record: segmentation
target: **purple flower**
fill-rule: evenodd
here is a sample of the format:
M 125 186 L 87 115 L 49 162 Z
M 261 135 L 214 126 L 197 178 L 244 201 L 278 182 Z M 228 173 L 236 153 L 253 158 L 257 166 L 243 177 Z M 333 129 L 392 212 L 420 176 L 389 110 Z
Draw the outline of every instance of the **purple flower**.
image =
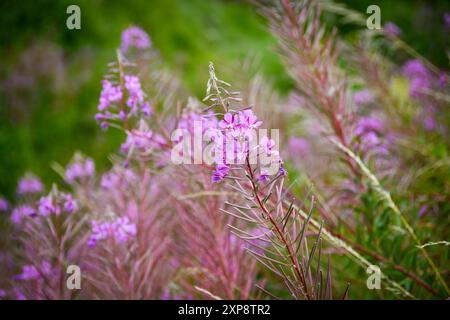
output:
M 409 93 L 412 98 L 419 98 L 423 96 L 424 92 L 425 91 L 431 87 L 431 84 L 428 78 L 424 78 L 418 77 L 412 79 L 410 84 Z
M 375 151 L 380 154 L 386 154 L 387 152 L 386 145 L 380 140 L 379 135 L 384 130 L 384 125 L 382 121 L 376 118 L 372 117 L 362 117 L 357 124 L 355 131 L 355 136 L 359 137 L 360 143 L 360 147 L 362 152 Z
M 127 189 L 130 184 L 134 184 L 136 182 L 137 178 L 136 174 L 132 170 L 115 167 L 111 171 L 106 173 L 102 175 L 100 183 L 101 187 L 106 190 L 110 190 L 122 188 Z
M 96 121 L 101 123 L 101 126 L 104 122 L 105 123 L 107 124 L 106 120 L 109 120 L 114 118 L 114 116 L 108 111 L 107 111 L 103 113 L 99 113 L 95 114 L 95 119 Z
M 108 172 L 103 175 L 101 179 L 100 186 L 105 189 L 112 189 L 119 185 L 120 181 L 120 176 L 114 172 Z
M 66 172 L 66 181 L 70 183 L 72 183 L 76 181 L 74 180 L 81 179 L 91 177 L 94 175 L 95 171 L 95 165 L 92 159 L 89 158 L 85 160 L 80 158 L 76 158 L 76 160 L 67 167 Z
M 18 194 L 21 195 L 30 194 L 34 194 L 39 193 L 43 191 L 43 186 L 39 178 L 36 177 L 28 173 L 25 177 L 21 178 L 18 184 L 17 191 Z
M 361 137 L 362 143 L 364 146 L 368 148 L 377 146 L 381 143 L 379 138 L 377 134 L 373 132 L 368 132 L 368 133 L 364 135 Z
M 16 296 L 16 300 L 27 300 L 26 296 L 24 294 L 20 289 L 16 287 L 15 289 L 14 287 L 14 292 Z
M 218 124 L 217 118 L 212 111 L 208 111 L 208 112 L 204 114 L 200 114 L 194 110 L 185 110 L 188 111 L 183 113 L 178 123 L 178 129 L 184 129 L 188 131 L 192 136 L 194 133 L 196 125 L 201 124 L 202 134 L 207 134 L 208 138 L 212 140 L 218 135 L 223 134 L 219 129 L 215 130 Z M 181 136 L 179 141 L 176 142 L 181 141 L 183 137 Z
M 266 136 L 265 136 L 261 139 L 260 144 L 260 145 L 263 149 L 266 154 L 271 154 L 275 146 L 275 141 L 272 139 L 270 139 Z
M 267 170 L 262 169 L 260 174 L 257 180 L 260 182 L 265 182 L 269 179 L 269 175 L 267 171 Z
M 427 79 L 431 77 L 431 73 L 419 59 L 414 59 L 416 60 L 410 60 L 406 62 L 402 68 L 402 73 L 411 80 L 411 79 L 418 78 L 427 78 Z
M 160 294 L 159 300 L 171 300 L 171 295 L 169 291 L 169 290 L 166 289 L 161 295 Z
M 373 102 L 374 98 L 373 94 L 368 90 L 361 90 L 354 93 L 353 98 L 354 102 L 357 107 L 361 107 L 362 106 L 370 103 Z
M 264 155 L 269 157 L 271 158 L 266 160 L 268 160 L 272 163 L 277 162 L 281 162 L 282 161 L 279 154 L 278 150 L 275 149 L 276 145 L 274 140 L 270 139 L 266 136 L 264 136 L 260 141 L 259 148 L 262 148 Z
M 122 33 L 121 52 L 126 53 L 132 48 L 141 49 L 146 49 L 151 46 L 151 42 L 149 37 L 147 33 L 142 29 L 136 26 L 131 26 L 123 31 Z
M 446 14 L 445 12 L 443 18 L 444 20 L 444 25 L 446 29 L 450 29 L 450 13 L 446 12 Z
M 121 217 L 123 218 L 119 218 L 114 222 L 113 227 L 114 236 L 116 240 L 120 243 L 127 243 L 130 238 L 135 237 L 137 233 L 137 229 L 135 224 L 131 223 L 127 217 Z
M 218 126 L 222 129 L 232 129 L 236 128 L 239 122 L 238 116 L 236 114 L 226 113 L 224 116 L 223 120 L 219 121 Z
M 92 231 L 87 243 L 89 248 L 94 248 L 98 242 L 111 237 L 115 239 L 119 243 L 124 243 L 128 242 L 131 238 L 136 236 L 137 232 L 136 224 L 130 222 L 129 218 L 125 217 L 121 217 L 116 219 L 112 221 L 101 221 L 103 222 L 92 221 Z
M 440 71 L 439 80 L 439 85 L 441 88 L 445 88 L 447 83 L 447 77 L 446 73 L 442 71 L 441 73 Z
M 106 121 L 102 121 L 100 125 L 102 130 L 107 130 L 109 125 L 108 124 Z
M 220 181 L 226 177 L 228 175 L 229 171 L 229 166 L 225 164 L 218 164 L 216 167 L 215 171 L 213 172 L 212 181 L 213 182 L 215 183 Z
M 299 157 L 297 156 L 303 157 L 307 155 L 310 151 L 310 146 L 309 142 L 305 139 L 300 137 L 290 137 L 288 143 L 289 154 L 294 158 Z
M 51 214 L 59 215 L 61 213 L 61 209 L 59 205 L 58 204 L 54 202 L 53 196 L 50 193 L 48 196 L 42 197 L 39 201 L 39 214 L 42 216 L 48 216 Z
M 429 209 L 427 205 L 423 205 L 419 210 L 418 214 L 419 218 L 423 218 L 429 211 Z
M 9 208 L 9 204 L 7 200 L 1 197 L 0 198 L 0 212 L 5 211 L 7 211 Z
M 120 110 L 119 113 L 119 119 L 123 121 L 126 121 L 127 119 L 127 115 L 125 111 L 124 110 Z
M 93 221 L 91 222 L 92 226 L 92 229 L 91 234 L 88 240 L 88 247 L 92 248 L 96 246 L 98 242 L 108 237 L 108 235 L 110 227 L 110 223 L 108 222 L 101 222 Z
M 38 268 L 37 269 L 35 265 L 24 265 L 22 268 L 22 273 L 14 277 L 17 279 L 20 280 L 33 280 L 40 279 L 44 274 L 44 276 L 49 275 L 52 273 L 52 268 L 49 262 L 44 261 L 41 266 L 39 271 Z
M 32 280 L 40 278 L 40 274 L 36 267 L 33 265 L 24 265 L 22 268 L 22 273 L 16 276 L 15 278 L 19 280 Z
M 357 126 L 355 131 L 355 135 L 360 136 L 365 134 L 369 132 L 380 132 L 384 129 L 384 125 L 382 121 L 376 118 L 372 117 L 363 117 L 358 121 Z
M 157 134 L 156 134 L 149 130 L 140 130 L 134 129 L 130 132 L 127 132 L 127 137 L 125 142 L 121 146 L 121 150 L 123 153 L 127 153 L 133 149 L 131 148 L 135 148 L 140 151 L 145 152 L 151 149 L 165 144 L 163 137 Z
M 24 218 L 27 217 L 36 217 L 37 215 L 36 210 L 32 207 L 28 205 L 22 205 L 17 207 L 12 211 L 11 218 L 12 221 L 17 224 L 21 223 Z
M 66 194 L 62 196 L 64 201 L 63 206 L 63 210 L 68 213 L 72 213 L 76 211 L 78 208 L 77 202 L 74 200 L 71 194 Z
M 239 112 L 238 117 L 239 115 L 240 126 L 245 129 L 255 129 L 262 125 L 262 121 L 258 121 L 257 117 L 256 116 L 251 109 L 248 109 L 243 111 Z
M 417 60 L 408 60 L 403 67 L 403 74 L 410 79 L 410 89 L 409 93 L 412 98 L 419 98 L 423 96 L 423 91 L 431 87 L 432 77 L 431 73 L 424 65 L 420 60 L 416 59 Z
M 143 114 L 146 118 L 150 118 L 153 113 L 153 109 L 151 107 L 149 103 L 146 102 L 142 104 L 141 109 Z
M 402 33 L 401 30 L 397 25 L 392 22 L 387 22 L 384 26 L 384 31 L 385 31 L 387 35 L 392 36 L 399 37 L 401 34 Z
M 435 129 L 436 129 L 437 125 L 435 118 L 431 115 L 428 115 L 424 117 L 423 122 L 424 126 L 426 130 L 431 131 Z
M 138 103 L 142 103 L 144 100 L 144 94 L 141 88 L 141 86 L 140 81 L 138 77 L 133 75 L 127 75 L 124 77 L 125 81 L 125 86 L 129 94 L 129 97 L 127 101 L 127 106 L 131 108 L 135 108 L 138 104 Z
M 103 80 L 102 83 L 102 90 L 100 96 L 98 108 L 99 111 L 103 111 L 107 109 L 112 103 L 118 103 L 122 98 L 122 90 L 120 86 L 114 86 L 107 80 Z
M 280 166 L 278 174 L 281 176 L 285 177 L 286 175 L 287 177 L 287 172 L 285 168 L 284 167 L 283 163 L 280 163 Z

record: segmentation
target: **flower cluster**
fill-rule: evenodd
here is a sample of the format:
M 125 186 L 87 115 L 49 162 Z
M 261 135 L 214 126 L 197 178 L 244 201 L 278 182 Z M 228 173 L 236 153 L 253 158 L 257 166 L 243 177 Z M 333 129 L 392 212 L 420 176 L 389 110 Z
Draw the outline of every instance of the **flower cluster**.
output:
M 95 172 L 95 165 L 92 159 L 83 159 L 79 157 L 75 157 L 77 158 L 68 166 L 66 170 L 65 177 L 66 181 L 73 184 L 77 180 L 81 180 L 85 178 L 88 178 L 93 176 Z
M 212 111 L 208 111 L 201 114 L 197 108 L 192 106 L 192 102 L 184 109 L 182 114 L 178 121 L 176 129 L 171 137 L 172 142 L 183 147 L 182 149 L 178 149 L 178 154 L 175 148 L 171 151 L 177 156 L 192 162 L 194 159 L 192 147 L 196 145 L 195 136 L 200 133 L 205 139 L 203 146 L 207 146 L 207 140 L 216 136 L 216 130 L 218 123 L 218 119 Z
M 130 117 L 137 116 L 140 111 L 145 118 L 149 118 L 153 112 L 151 106 L 145 99 L 145 95 L 142 89 L 139 77 L 132 75 L 123 75 L 124 85 L 125 89 L 118 85 L 114 86 L 109 80 L 103 80 L 102 85 L 102 90 L 100 96 L 98 108 L 100 112 L 96 114 L 95 118 L 97 122 L 100 122 L 102 128 L 105 129 L 108 127 L 108 121 L 118 120 L 124 122 L 126 122 Z M 123 103 L 124 95 L 126 99 L 125 103 Z
M 12 211 L 11 216 L 11 221 L 16 224 L 20 224 L 23 220 L 24 218 L 29 217 L 36 217 L 37 213 L 36 209 L 29 205 L 24 204 L 17 207 Z
M 135 173 L 131 170 L 126 168 L 120 168 L 116 167 L 110 171 L 102 175 L 100 185 L 103 189 L 107 190 L 111 190 L 118 189 L 122 187 L 127 189 L 129 182 L 137 181 L 137 177 Z M 124 184 L 127 183 L 127 185 Z
M 356 125 L 355 132 L 355 136 L 359 139 L 360 143 L 360 147 L 361 151 L 366 152 L 370 150 L 378 152 L 379 154 L 383 154 L 387 153 L 386 145 L 380 140 L 380 136 L 383 132 L 384 128 L 384 124 L 380 119 L 373 117 L 361 117 Z
M 229 111 L 224 115 L 223 119 L 218 122 L 215 134 L 211 138 L 213 142 L 214 162 L 217 164 L 212 176 L 212 182 L 219 182 L 227 176 L 230 170 L 230 165 L 240 163 L 244 163 L 244 161 L 250 157 L 263 154 L 264 156 L 269 157 L 271 163 L 278 163 L 281 167 L 282 161 L 277 150 L 275 141 L 264 136 L 260 139 L 259 144 L 256 143 L 257 137 L 256 131 L 262 124 L 250 108 L 234 113 Z M 265 181 L 268 176 L 268 172 L 263 170 L 261 173 L 260 181 Z M 265 163 L 265 165 L 270 165 L 270 163 Z
M 136 26 L 131 26 L 122 32 L 121 47 L 121 51 L 126 54 L 132 48 L 141 50 L 150 48 L 151 44 L 151 41 L 147 33 L 142 29 Z
M 22 273 L 16 276 L 15 275 L 15 279 L 20 280 L 24 280 L 24 281 L 41 279 L 43 275 L 44 276 L 50 275 L 52 273 L 52 269 L 51 264 L 47 262 L 43 262 L 39 269 L 34 265 L 24 265 L 22 268 Z
M 130 154 L 134 150 L 141 153 L 146 154 L 150 152 L 155 148 L 158 148 L 165 145 L 166 141 L 161 135 L 156 133 L 149 129 L 147 125 L 144 120 L 141 120 L 139 127 L 130 131 L 127 131 L 127 137 L 125 142 L 121 146 L 121 150 L 123 153 Z
M 214 172 L 213 173 L 212 178 L 212 182 L 218 182 L 225 178 L 228 174 L 230 169 L 228 165 L 224 164 L 217 164 L 217 165 Z
M 100 111 L 105 111 L 111 104 L 118 103 L 122 100 L 123 95 L 121 87 L 119 85 L 115 86 L 109 81 L 107 80 L 103 80 L 102 83 L 102 90 L 100 94 L 98 109 Z
M 409 93 L 412 98 L 419 98 L 423 96 L 423 91 L 431 88 L 432 84 L 432 75 L 430 71 L 426 67 L 418 58 L 414 60 L 410 60 L 406 62 L 402 69 L 403 74 L 410 80 L 410 89 Z
M 207 112 L 202 114 L 194 110 L 189 109 L 184 111 L 178 122 L 178 129 L 187 130 L 192 136 L 194 133 L 194 128 L 196 124 L 201 123 L 202 134 L 206 133 L 207 130 L 211 128 L 216 128 L 218 124 L 217 118 L 211 110 Z
M 383 122 L 380 119 L 372 117 L 361 117 L 357 124 L 355 132 L 355 135 L 360 136 L 361 136 L 369 132 L 376 132 L 380 133 L 383 130 L 384 126 Z
M 18 195 L 34 194 L 41 193 L 44 189 L 43 185 L 39 178 L 31 174 L 27 174 L 22 178 L 21 178 L 18 184 L 17 191 Z
M 60 215 L 62 212 L 71 213 L 75 212 L 78 208 L 77 202 L 74 200 L 72 195 L 68 193 L 62 193 L 55 196 L 52 192 L 50 194 L 40 199 L 38 205 L 38 209 L 39 215 L 44 216 L 48 216 L 52 214 L 56 215 Z
M 11 220 L 14 224 L 19 225 L 23 223 L 27 224 L 27 218 L 46 217 L 53 214 L 58 216 L 62 213 L 72 213 L 78 210 L 78 205 L 72 194 L 59 192 L 55 186 L 51 192 L 46 196 L 42 196 L 37 200 L 33 199 L 32 201 L 25 203 L 21 203 L 13 208 L 10 217 Z M 28 181 L 36 181 L 41 182 L 36 178 L 32 179 L 28 176 Z M 7 203 L 6 209 L 10 208 L 8 203 Z M 20 180 L 23 184 L 24 179 Z
M 258 121 L 256 116 L 251 109 L 247 109 L 236 113 L 226 113 L 223 118 L 218 125 L 219 128 L 225 130 L 232 130 L 235 135 L 244 135 L 249 130 L 256 129 L 262 125 L 262 121 Z
M 141 87 L 140 81 L 138 77 L 133 75 L 125 75 L 124 78 L 125 82 L 125 86 L 128 91 L 129 95 L 129 97 L 126 103 L 128 107 L 132 108 L 136 108 L 139 103 L 143 103 L 144 99 L 144 94 Z
M 131 238 L 135 236 L 137 232 L 136 225 L 130 221 L 127 217 L 122 217 L 116 219 L 112 221 L 92 221 L 92 231 L 90 236 L 88 240 L 88 246 L 93 249 L 97 244 L 99 242 L 108 238 L 113 238 L 119 243 L 125 243 Z

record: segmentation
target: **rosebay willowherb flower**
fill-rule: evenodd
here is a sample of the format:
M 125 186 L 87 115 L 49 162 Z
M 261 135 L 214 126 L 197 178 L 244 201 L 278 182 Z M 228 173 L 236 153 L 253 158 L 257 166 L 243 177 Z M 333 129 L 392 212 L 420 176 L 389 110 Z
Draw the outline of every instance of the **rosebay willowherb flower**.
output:
M 144 30 L 139 27 L 135 26 L 130 26 L 122 32 L 121 47 L 121 52 L 126 53 L 132 49 L 148 49 L 151 45 L 151 41 L 149 36 Z
M 65 180 L 70 184 L 76 182 L 81 183 L 85 181 L 94 175 L 95 171 L 95 165 L 92 159 L 88 158 L 84 158 L 81 154 L 77 153 L 73 158 L 72 162 L 67 166 L 65 173 Z
M 124 168 L 119 164 L 102 177 L 99 188 L 95 187 L 85 200 L 91 210 L 88 215 L 90 222 L 89 235 L 84 244 L 88 257 L 81 265 L 86 274 L 86 287 L 90 288 L 84 293 L 89 298 L 130 299 L 156 299 L 160 297 L 168 285 L 173 270 L 169 269 L 167 265 L 171 255 L 169 249 L 172 241 L 169 237 L 172 224 L 170 220 L 172 216 L 167 202 L 162 199 L 159 185 L 164 183 L 162 178 L 146 169 L 142 171 L 138 169 Z
M 394 23 L 392 22 L 387 22 L 386 24 L 385 22 L 384 29 L 385 33 L 389 36 L 395 37 L 399 37 L 402 33 L 401 29 Z
M 308 248 L 306 233 L 308 222 L 310 216 L 302 218 L 292 205 L 285 206 L 286 194 L 282 191 L 284 178 L 287 174 L 278 151 L 274 150 L 275 142 L 264 135 L 257 146 L 257 151 L 265 154 L 276 153 L 275 161 L 278 165 L 277 173 L 271 177 L 265 172 L 260 163 L 250 164 L 251 149 L 243 149 L 241 156 L 245 159 L 243 164 L 218 165 L 213 175 L 213 181 L 227 177 L 230 182 L 227 186 L 241 196 L 225 203 L 226 207 L 221 210 L 236 220 L 230 226 L 233 233 L 251 246 L 245 250 L 259 262 L 281 278 L 292 296 L 297 299 L 328 299 L 332 297 L 330 272 L 323 278 L 320 264 L 321 246 L 321 226 L 318 232 L 310 252 Z M 223 119 L 219 123 L 220 129 L 233 131 L 241 129 L 245 132 L 248 123 L 259 126 L 263 123 L 257 119 L 253 112 L 237 113 L 226 105 L 220 105 L 226 112 Z M 219 101 L 225 101 L 227 93 L 216 89 L 215 94 Z M 319 257 L 317 266 L 313 268 L 311 263 L 317 248 Z M 220 82 L 214 72 L 210 77 Z M 239 137 L 240 131 L 231 136 Z M 258 234 L 254 230 L 255 226 L 259 229 Z M 249 122 L 245 117 L 251 117 Z M 270 245 L 260 245 L 265 242 Z M 345 289 L 344 297 L 348 294 Z M 235 116 L 241 117 L 238 121 Z M 242 118 L 247 120 L 241 123 Z
M 65 299 L 76 296 L 77 292 L 71 292 L 66 287 L 66 267 L 71 264 L 80 264 L 84 249 L 82 251 L 83 226 L 86 220 L 80 216 L 78 203 L 71 194 L 60 192 L 55 185 L 49 194 L 40 198 L 39 200 L 17 206 L 12 212 L 11 219 L 14 224 L 12 232 L 17 246 L 15 250 L 14 259 L 16 266 L 21 266 L 22 272 L 11 275 L 9 288 L 6 292 L 6 296 L 13 299 Z M 11 272 L 17 272 L 14 267 Z
M 20 195 L 34 194 L 38 194 L 44 191 L 44 188 L 42 183 L 39 178 L 34 175 L 31 173 L 27 173 L 19 180 L 17 188 L 17 193 Z
M 8 210 L 10 207 L 9 202 L 7 200 L 0 196 L 0 212 L 4 212 Z

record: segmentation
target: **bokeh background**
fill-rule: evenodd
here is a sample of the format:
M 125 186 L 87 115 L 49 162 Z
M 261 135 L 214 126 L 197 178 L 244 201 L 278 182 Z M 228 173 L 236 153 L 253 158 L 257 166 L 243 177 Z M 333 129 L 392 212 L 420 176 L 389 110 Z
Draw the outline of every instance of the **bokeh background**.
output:
M 220 66 L 221 78 L 228 79 L 241 69 L 236 67 L 246 59 L 255 61 L 254 65 L 265 75 L 282 94 L 288 91 L 292 84 L 276 53 L 276 42 L 266 30 L 266 22 L 247 1 L 205 0 L 143 0 L 113 1 L 109 0 L 57 1 L 50 0 L 28 1 L 9 1 L 0 1 L 0 193 L 8 198 L 13 197 L 17 180 L 28 169 L 40 176 L 47 185 L 58 177 L 51 167 L 53 162 L 65 164 L 77 149 L 92 157 L 100 168 L 108 167 L 106 154 L 114 152 L 123 138 L 117 133 L 102 134 L 94 119 L 102 78 L 107 68 L 107 63 L 115 59 L 115 49 L 119 44 L 122 30 L 132 24 L 140 26 L 148 32 L 166 67 L 180 78 L 190 94 L 201 98 L 204 94 L 208 61 L 213 61 Z M 443 14 L 450 11 L 449 1 L 376 0 L 340 1 L 364 13 L 369 4 L 379 4 L 382 14 L 382 23 L 393 21 L 403 30 L 402 39 L 442 69 L 448 69 L 448 58 L 444 48 L 449 46 L 449 30 L 444 29 Z M 81 7 L 81 30 L 67 30 L 66 25 L 66 7 L 75 3 Z M 352 26 L 338 26 L 347 38 L 352 39 Z M 328 18 L 330 24 L 336 23 L 332 16 Z M 396 56 L 392 59 L 402 60 L 407 57 Z

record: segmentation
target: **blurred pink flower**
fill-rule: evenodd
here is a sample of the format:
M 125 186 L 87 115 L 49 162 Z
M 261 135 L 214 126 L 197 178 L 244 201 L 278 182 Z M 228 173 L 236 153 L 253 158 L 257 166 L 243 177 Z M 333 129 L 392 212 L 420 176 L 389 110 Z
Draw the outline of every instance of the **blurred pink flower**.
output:
M 0 198 L 0 212 L 5 211 L 7 211 L 9 208 L 9 204 L 7 200 L 1 197 Z
M 300 137 L 290 137 L 288 141 L 288 146 L 289 156 L 294 159 L 298 157 L 298 156 L 303 157 L 309 154 L 310 150 L 310 146 L 309 142 L 305 139 Z
M 26 205 L 21 205 L 17 207 L 12 211 L 11 218 L 12 222 L 16 223 L 17 224 L 21 223 L 24 218 L 27 217 L 35 217 L 37 216 L 37 212 L 34 208 L 30 206 L 25 204 Z
M 18 195 L 33 194 L 40 193 L 44 190 L 42 183 L 39 178 L 38 178 L 31 174 L 27 174 L 22 178 L 21 178 L 18 184 L 17 191 Z
M 130 222 L 129 218 L 125 217 L 121 217 L 111 221 L 92 221 L 92 229 L 91 234 L 88 240 L 88 247 L 93 248 L 101 241 L 106 239 L 111 238 L 115 239 L 118 243 L 125 243 L 131 238 L 136 236 L 137 230 L 135 224 Z
M 374 101 L 374 97 L 370 90 L 364 89 L 365 90 L 361 90 L 354 93 L 353 98 L 354 102 L 357 107 L 361 107 L 362 106 L 370 103 Z
M 387 22 L 384 26 L 384 31 L 385 31 L 387 35 L 392 36 L 398 37 L 400 36 L 402 32 L 400 28 L 395 24 L 392 22 Z
M 135 26 L 130 26 L 122 32 L 121 52 L 126 53 L 132 48 L 141 49 L 139 50 L 150 48 L 151 44 L 150 38 L 144 30 L 139 27 Z
M 86 159 L 76 159 L 71 164 L 67 166 L 66 173 L 66 181 L 70 183 L 72 183 L 76 181 L 74 180 L 79 180 L 84 178 L 88 178 L 93 176 L 95 172 L 95 165 L 92 159 L 88 158 Z

